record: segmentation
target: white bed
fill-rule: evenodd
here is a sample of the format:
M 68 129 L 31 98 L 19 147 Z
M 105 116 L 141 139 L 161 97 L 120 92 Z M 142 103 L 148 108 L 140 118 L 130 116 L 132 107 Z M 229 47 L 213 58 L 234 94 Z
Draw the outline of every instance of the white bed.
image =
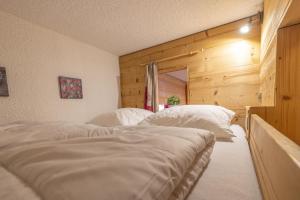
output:
M 187 199 L 188 200 L 259 200 L 263 198 L 260 191 L 253 164 L 247 140 L 246 140 L 244 131 L 239 125 L 232 125 L 231 128 L 237 137 L 233 137 L 231 142 L 216 141 L 209 165 L 200 178 Z
M 103 197 L 102 199 L 136 199 L 132 196 L 153 199 L 183 200 L 189 192 L 188 200 L 258 200 L 262 199 L 244 131 L 239 125 L 229 125 L 234 113 L 224 108 L 216 106 L 190 106 L 171 108 L 164 112 L 149 115 L 139 126 L 122 126 L 106 128 L 93 125 L 74 124 L 60 122 L 50 123 L 24 123 L 3 126 L 1 135 L 0 154 L 0 199 L 17 199 L 22 196 L 26 199 L 64 199 L 72 194 L 72 199 L 81 199 L 88 194 L 96 199 Z M 147 177 L 152 175 L 167 178 L 166 183 L 160 180 L 151 187 L 147 186 Z M 156 169 L 150 163 L 159 163 L 152 154 L 158 151 L 157 160 L 162 161 Z M 148 189 L 144 191 L 132 185 L 142 186 L 146 185 Z M 86 174 L 85 179 L 87 184 L 83 184 L 81 177 Z M 43 176 L 41 180 L 36 179 L 42 171 Z M 158 198 L 162 187 L 165 192 Z M 119 197 L 115 196 L 118 188 L 123 194 L 117 192 Z M 212 147 L 216 138 L 217 140 L 215 148 Z M 112 155 L 121 156 L 115 160 Z M 64 176 L 56 176 L 56 171 Z M 108 169 L 106 163 L 112 163 Z M 109 180 L 112 187 L 107 187 Z M 29 156 L 21 156 L 26 152 Z M 164 154 L 172 156 L 164 158 Z M 81 190 L 74 190 L 74 188 L 81 188 Z M 106 188 L 102 191 L 97 188 Z M 208 161 L 213 149 L 213 154 Z M 53 163 L 49 167 L 47 163 Z M 162 185 L 168 185 L 167 189 Z M 130 162 L 134 158 L 135 162 Z M 76 165 L 72 164 L 76 160 Z
M 255 173 L 253 166 L 247 141 L 244 137 L 244 132 L 242 128 L 236 125 L 232 125 L 231 128 L 237 137 L 232 138 L 233 142 L 225 142 L 217 141 L 211 157 L 211 160 L 208 166 L 198 181 L 194 188 L 186 200 L 227 200 L 248 200 L 258 200 L 262 199 Z M 17 178 L 15 178 L 8 172 L 4 168 L 0 168 L 0 184 L 4 179 L 6 184 L 1 184 L 0 191 L 7 191 L 2 194 L 3 199 L 19 199 L 19 197 L 27 197 L 27 199 L 39 199 L 31 190 L 29 187 L 25 187 Z M 15 188 L 20 188 L 16 193 Z M 12 194 L 14 194 L 13 198 L 10 198 Z
M 90 199 L 117 200 L 121 199 L 174 200 L 183 200 L 208 163 L 215 142 L 213 133 L 206 130 L 172 127 L 146 126 L 99 127 L 92 125 L 68 123 L 64 122 L 19 122 L 0 126 L 0 199 L 9 200 L 25 199 L 30 200 L 61 200 L 70 199 L 75 200 Z

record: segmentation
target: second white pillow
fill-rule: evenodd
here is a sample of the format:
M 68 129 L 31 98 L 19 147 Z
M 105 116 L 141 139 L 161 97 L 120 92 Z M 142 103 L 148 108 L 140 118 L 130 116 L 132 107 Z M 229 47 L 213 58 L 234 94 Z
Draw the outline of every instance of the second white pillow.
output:
M 218 139 L 225 139 L 230 138 L 235 135 L 233 135 L 230 126 L 231 121 L 235 114 L 234 112 L 230 110 L 220 106 L 210 105 L 185 105 L 181 106 L 177 106 L 163 110 L 148 117 L 138 125 L 154 125 L 165 126 L 186 127 L 204 129 L 214 132 Z
M 89 122 L 87 123 L 106 127 L 119 126 L 125 126 L 136 125 L 143 120 L 149 116 L 153 114 L 154 113 L 147 110 L 136 108 L 122 108 L 112 112 L 104 113 L 99 115 Z

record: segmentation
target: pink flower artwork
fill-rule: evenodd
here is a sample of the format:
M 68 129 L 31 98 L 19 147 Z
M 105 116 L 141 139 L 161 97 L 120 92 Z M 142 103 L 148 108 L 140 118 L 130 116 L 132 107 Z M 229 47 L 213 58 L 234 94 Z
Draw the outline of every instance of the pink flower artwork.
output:
M 59 76 L 59 80 L 60 96 L 63 99 L 81 99 L 83 98 L 82 87 L 82 83 L 81 79 Z

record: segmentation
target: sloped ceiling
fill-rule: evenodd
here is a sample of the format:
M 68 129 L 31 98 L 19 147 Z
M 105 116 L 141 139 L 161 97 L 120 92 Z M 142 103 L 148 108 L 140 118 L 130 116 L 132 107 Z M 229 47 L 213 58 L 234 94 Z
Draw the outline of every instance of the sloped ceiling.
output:
M 0 0 L 0 10 L 7 12 L 58 32 L 108 51 L 116 55 L 121 55 L 149 47 L 181 37 L 226 23 L 255 14 L 261 10 L 263 0 Z

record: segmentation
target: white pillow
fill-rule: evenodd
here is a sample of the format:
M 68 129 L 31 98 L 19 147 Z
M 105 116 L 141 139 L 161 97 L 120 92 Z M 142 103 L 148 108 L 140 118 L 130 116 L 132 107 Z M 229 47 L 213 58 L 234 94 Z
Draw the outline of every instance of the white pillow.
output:
M 143 120 L 149 116 L 153 114 L 153 112 L 147 110 L 136 108 L 122 108 L 113 112 L 105 113 L 99 115 L 89 122 L 87 123 L 92 124 L 94 124 L 100 126 L 108 127 L 115 126 L 125 126 L 136 125 Z
M 232 131 L 230 128 L 230 124 L 235 114 L 234 112 L 225 108 L 220 106 L 208 105 L 185 105 L 181 106 L 177 106 L 169 108 L 154 114 L 148 117 L 138 125 L 156 125 L 165 126 L 186 127 L 204 129 L 214 132 L 218 139 L 226 139 L 234 136 Z

